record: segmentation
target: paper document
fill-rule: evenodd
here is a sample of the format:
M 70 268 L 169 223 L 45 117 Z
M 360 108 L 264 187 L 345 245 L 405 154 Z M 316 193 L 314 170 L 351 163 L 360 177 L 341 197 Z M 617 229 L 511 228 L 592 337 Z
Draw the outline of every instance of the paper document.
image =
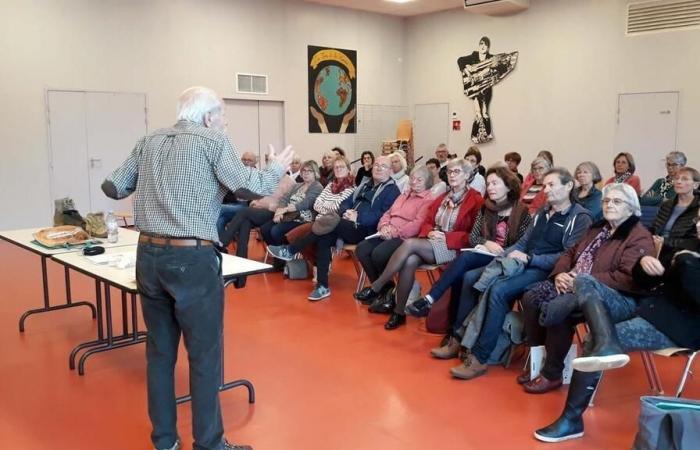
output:
M 378 231 L 377 233 L 370 235 L 364 238 L 366 240 L 377 238 L 381 238 L 381 235 Z
M 461 251 L 464 252 L 471 252 L 480 254 L 488 256 L 492 256 L 494 257 L 498 255 L 496 255 L 483 248 L 478 248 L 474 247 L 476 248 L 462 248 Z

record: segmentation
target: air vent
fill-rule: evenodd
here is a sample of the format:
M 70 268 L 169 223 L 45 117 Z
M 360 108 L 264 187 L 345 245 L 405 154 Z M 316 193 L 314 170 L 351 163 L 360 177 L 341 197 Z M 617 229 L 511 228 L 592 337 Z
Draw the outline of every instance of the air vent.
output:
M 627 27 L 626 34 L 631 35 L 652 32 L 674 31 L 700 28 L 700 0 L 673 1 L 665 0 L 659 1 L 652 1 L 640 3 L 633 3 L 628 5 Z
M 257 94 L 268 94 L 267 75 L 259 75 L 253 74 L 237 73 L 237 81 L 236 90 L 238 93 Z

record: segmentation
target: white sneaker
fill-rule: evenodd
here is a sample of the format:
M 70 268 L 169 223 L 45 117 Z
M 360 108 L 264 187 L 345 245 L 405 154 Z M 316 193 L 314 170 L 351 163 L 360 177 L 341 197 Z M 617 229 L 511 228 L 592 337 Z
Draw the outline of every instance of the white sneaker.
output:
M 631 360 L 628 354 L 615 354 L 614 355 L 600 356 L 592 356 L 575 358 L 572 363 L 573 369 L 583 372 L 594 372 L 620 368 L 626 365 Z
M 162 450 L 179 450 L 180 448 L 180 440 L 178 439 L 173 446 Z M 159 449 L 155 449 L 153 450 L 157 450 Z

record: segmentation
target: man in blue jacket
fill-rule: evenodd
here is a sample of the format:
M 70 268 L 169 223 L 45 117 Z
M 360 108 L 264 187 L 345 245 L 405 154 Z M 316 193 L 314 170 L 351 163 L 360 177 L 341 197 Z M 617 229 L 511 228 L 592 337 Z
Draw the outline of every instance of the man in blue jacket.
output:
M 451 369 L 451 373 L 454 377 L 462 379 L 471 379 L 486 373 L 488 360 L 495 347 L 507 313 L 511 310 L 515 300 L 522 295 L 529 285 L 545 279 L 562 253 L 577 243 L 584 235 L 592 223 L 592 218 L 589 212 L 573 199 L 574 179 L 565 168 L 551 168 L 544 177 L 544 190 L 547 196 L 547 205 L 537 212 L 528 230 L 522 238 L 504 252 L 506 260 L 510 259 L 515 261 L 503 261 L 510 266 L 522 266 L 522 269 L 508 275 L 498 277 L 483 294 L 471 287 L 479 280 L 484 268 L 474 270 L 466 273 L 460 303 L 460 310 L 473 308 L 477 301 L 487 302 L 487 309 L 478 338 L 460 365 Z
M 328 278 L 331 256 L 331 249 L 339 238 L 349 244 L 356 244 L 362 241 L 366 236 L 376 233 L 378 223 L 383 214 L 389 209 L 400 194 L 399 190 L 391 176 L 390 158 L 386 156 L 381 156 L 376 159 L 372 169 L 372 177 L 365 177 L 353 194 L 341 203 L 339 210 L 341 220 L 333 231 L 323 235 L 311 233 L 289 246 L 269 246 L 269 251 L 278 259 L 291 260 L 294 255 L 309 245 L 316 244 L 317 285 L 307 298 L 312 301 L 317 301 L 329 297 L 331 293 L 329 287 Z

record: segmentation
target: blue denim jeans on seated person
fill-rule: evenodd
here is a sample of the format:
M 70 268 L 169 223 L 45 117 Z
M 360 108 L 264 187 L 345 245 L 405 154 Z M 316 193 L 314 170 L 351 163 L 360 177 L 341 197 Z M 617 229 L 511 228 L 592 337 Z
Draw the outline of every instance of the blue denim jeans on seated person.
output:
M 238 211 L 247 206 L 247 203 L 240 202 L 242 203 L 238 203 L 222 204 L 221 206 L 219 218 L 217 220 L 217 227 L 218 235 L 221 236 L 223 231 L 228 223 L 230 222 Z
M 435 302 L 439 300 L 448 289 L 452 288 L 453 299 L 459 298 L 459 292 L 461 291 L 463 278 L 468 271 L 485 266 L 495 257 L 473 252 L 462 252 L 457 258 L 450 262 L 446 269 L 442 272 L 439 279 L 432 287 L 428 293 Z
M 218 392 L 221 381 L 221 370 L 224 290 L 221 270 L 220 253 L 212 246 L 178 247 L 140 243 L 137 251 L 136 274 L 144 318 L 148 332 L 146 344 L 148 408 L 153 429 L 151 437 L 155 448 L 160 449 L 172 447 L 177 439 L 174 370 L 177 358 L 180 335 L 184 336 L 189 362 L 193 436 L 195 450 L 219 450 L 223 448 L 223 429 Z
M 514 301 L 523 294 L 528 286 L 547 277 L 548 272 L 534 268 L 527 268 L 524 272 L 509 278 L 496 281 L 485 294 L 481 296 L 480 301 L 488 301 L 486 314 L 479 337 L 471 351 L 482 364 L 486 363 L 494 349 L 501 331 L 506 315 L 512 308 Z

